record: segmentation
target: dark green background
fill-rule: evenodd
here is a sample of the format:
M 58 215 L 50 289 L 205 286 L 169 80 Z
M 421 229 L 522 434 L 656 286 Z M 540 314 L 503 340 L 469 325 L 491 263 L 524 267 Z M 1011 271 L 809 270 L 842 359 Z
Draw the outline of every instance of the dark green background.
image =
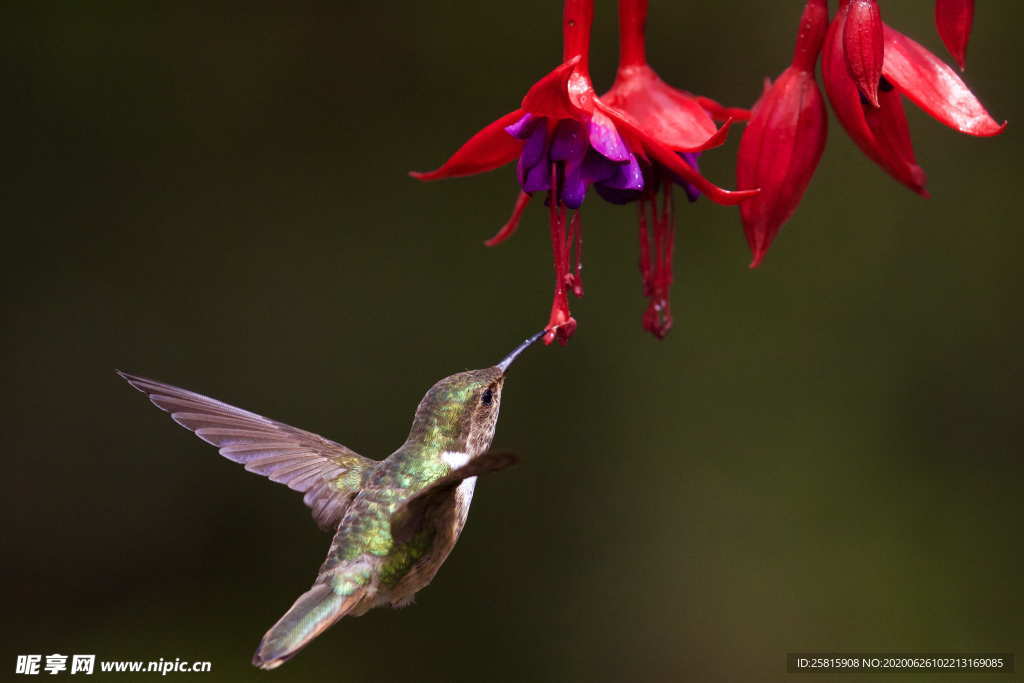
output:
M 544 212 L 532 206 L 516 238 L 493 250 L 481 245 L 505 219 L 515 194 L 513 171 L 425 186 L 405 177 L 406 170 L 433 168 L 477 128 L 510 108 L 560 57 L 558 2 L 21 3 L 2 14 L 5 263 L 4 418 L 6 634 L 0 668 L 12 671 L 16 653 L 95 653 L 102 659 L 212 659 L 215 673 L 200 680 L 453 681 L 782 680 L 787 650 L 1024 651 L 1022 564 L 1021 276 L 1020 5 L 980 2 L 967 79 L 1009 131 L 995 141 L 964 137 L 907 108 L 933 199 L 922 201 L 863 158 L 833 119 L 829 146 L 807 197 L 759 270 L 751 271 L 736 211 L 705 202 L 679 208 L 674 332 L 662 343 L 643 333 L 633 208 L 586 204 L 586 297 L 572 304 L 580 328 L 569 346 L 530 351 L 508 381 L 496 445 L 523 454 L 524 465 L 481 483 L 466 534 L 437 579 L 412 608 L 343 621 L 276 674 L 259 674 L 248 663 L 259 637 L 309 584 L 328 544 L 295 493 L 246 473 L 176 426 L 113 375 L 120 368 L 177 383 L 337 439 L 370 456 L 383 457 L 403 440 L 415 404 L 432 381 L 452 372 L 490 364 L 546 321 L 552 282 Z M 788 62 L 801 3 L 653 1 L 651 60 L 668 82 L 734 104 L 748 104 Z M 598 88 L 608 87 L 616 58 L 614 4 L 599 1 L 592 68 Z M 882 2 L 888 22 L 940 52 L 928 2 Z M 704 158 L 709 176 L 731 187 L 737 136 Z

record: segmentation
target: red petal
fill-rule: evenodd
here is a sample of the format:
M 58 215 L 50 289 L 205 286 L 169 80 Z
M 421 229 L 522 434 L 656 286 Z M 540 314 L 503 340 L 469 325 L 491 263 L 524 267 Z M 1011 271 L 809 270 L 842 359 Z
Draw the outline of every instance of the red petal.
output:
M 755 196 L 760 192 L 759 188 L 729 191 L 719 187 L 694 170 L 691 166 L 683 161 L 675 152 L 649 140 L 645 146 L 650 157 L 687 182 L 695 186 L 712 201 L 721 205 L 733 206 Z
M 632 118 L 620 111 L 609 107 L 599 99 L 594 102 L 596 107 L 611 119 L 633 153 L 639 157 L 657 162 L 686 181 L 694 185 L 711 200 L 722 205 L 735 205 L 757 194 L 760 189 L 729 191 L 715 185 L 696 171 L 670 148 L 645 134 Z
M 938 32 L 948 50 L 960 66 L 961 70 L 965 69 L 966 52 L 974 17 L 974 0 L 936 0 L 935 7 L 935 19 Z
M 879 9 L 875 0 L 851 0 L 846 9 L 846 20 L 843 38 L 846 62 L 851 74 L 859 89 L 875 107 L 878 107 L 878 89 L 882 71 L 883 55 L 883 27 Z
M 579 107 L 579 92 L 570 93 L 570 81 L 574 74 L 574 70 L 582 57 L 576 56 L 557 67 L 530 88 L 522 101 L 521 109 L 537 116 L 547 117 L 553 120 L 568 119 L 584 119 L 588 113 L 586 109 Z M 584 90 L 589 81 L 582 76 Z M 575 90 L 579 87 L 577 78 L 573 84 Z
M 885 50 L 883 73 L 904 95 L 941 123 L 961 132 L 977 136 L 991 136 L 1001 133 L 1005 127 L 1005 122 L 1001 125 L 994 120 L 955 72 L 932 53 L 908 37 L 885 25 Z
M 847 68 L 841 39 L 845 14 L 840 12 L 830 25 L 822 56 L 822 69 L 825 88 L 835 114 L 852 139 L 865 154 L 898 180 L 917 193 L 924 194 L 924 173 L 914 162 L 906 121 L 898 98 L 880 97 L 880 108 L 875 111 L 874 125 L 869 125 L 859 91 Z M 877 137 L 874 129 L 885 129 L 885 139 L 900 141 L 901 149 L 894 149 Z
M 752 268 L 758 265 L 784 222 L 793 214 L 805 191 L 820 160 L 827 137 L 827 116 L 823 100 L 813 74 L 798 67 L 791 67 L 786 69 L 756 105 L 740 143 L 737 170 L 738 187 L 761 187 L 761 194 L 741 204 L 739 208 L 747 240 L 753 255 Z
M 471 175 L 492 170 L 512 161 L 519 156 L 524 143 L 506 132 L 505 128 L 515 122 L 525 114 L 522 110 L 518 109 L 493 122 L 474 135 L 455 152 L 441 167 L 429 172 L 409 172 L 411 177 L 424 181 Z
M 721 144 L 728 133 L 725 129 L 717 129 L 712 118 L 696 99 L 665 84 L 648 65 L 635 65 L 620 68 L 613 86 L 601 99 L 607 104 L 630 115 L 644 134 L 657 140 L 673 150 L 685 152 L 702 151 Z
M 523 212 L 530 200 L 532 196 L 524 192 L 520 191 L 515 203 L 512 214 L 509 219 L 492 238 L 484 242 L 486 247 L 496 246 L 510 237 L 516 232 Z

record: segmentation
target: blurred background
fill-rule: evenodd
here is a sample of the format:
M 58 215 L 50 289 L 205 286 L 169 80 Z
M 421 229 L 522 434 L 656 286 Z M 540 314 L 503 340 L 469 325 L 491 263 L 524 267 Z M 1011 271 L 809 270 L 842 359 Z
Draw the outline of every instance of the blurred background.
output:
M 481 245 L 507 217 L 516 193 L 513 169 L 426 186 L 406 177 L 407 170 L 433 168 L 479 127 L 509 110 L 560 59 L 559 3 L 396 2 L 20 3 L 3 11 L 0 69 L 4 74 L 6 311 L 4 425 L 6 488 L 4 669 L 24 653 L 95 653 L 99 659 L 210 659 L 214 671 L 196 680 L 254 680 L 249 658 L 263 633 L 311 582 L 329 544 L 296 493 L 245 472 L 181 429 L 113 374 L 116 367 L 171 382 L 325 435 L 377 459 L 400 445 L 422 392 L 443 375 L 491 364 L 547 321 L 552 279 L 544 211 L 531 206 L 518 235 L 496 249 Z M 673 332 L 662 343 L 644 333 L 633 207 L 586 204 L 586 297 L 571 304 L 580 326 L 569 346 L 531 350 L 508 382 L 495 446 L 523 454 L 523 465 L 481 482 L 463 540 L 414 607 L 343 620 L 272 677 L 280 681 L 781 680 L 787 651 L 1013 651 L 1024 655 L 1022 564 L 1021 275 L 1019 27 L 1024 9 L 1009 3 L 981 3 L 970 48 L 967 80 L 1009 132 L 985 141 L 955 134 L 908 106 L 915 144 L 934 199 L 913 196 L 861 155 L 832 118 L 830 143 L 807 197 L 759 269 L 752 271 L 736 211 L 704 202 L 679 206 Z M 746 107 L 789 62 L 801 3 L 651 1 L 650 61 L 672 85 Z M 597 89 L 609 87 L 617 54 L 614 3 L 598 2 L 592 62 Z M 886 21 L 945 56 L 933 26 L 931 3 L 886 1 Z M 738 134 L 701 160 L 708 177 L 731 188 Z

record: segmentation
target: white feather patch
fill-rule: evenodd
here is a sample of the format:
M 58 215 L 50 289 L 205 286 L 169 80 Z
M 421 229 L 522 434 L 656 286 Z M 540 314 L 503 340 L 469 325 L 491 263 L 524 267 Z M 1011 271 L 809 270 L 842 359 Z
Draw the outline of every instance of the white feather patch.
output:
M 461 482 L 456 489 L 456 514 L 454 522 L 453 534 L 456 538 L 460 533 L 466 522 L 470 506 L 473 498 L 477 477 L 469 477 Z
M 477 481 L 477 477 L 473 476 L 463 480 L 456 489 L 457 496 L 468 506 L 472 499 Z
M 451 469 L 456 469 L 466 464 L 470 459 L 467 453 L 451 451 L 445 451 L 441 454 L 441 458 Z

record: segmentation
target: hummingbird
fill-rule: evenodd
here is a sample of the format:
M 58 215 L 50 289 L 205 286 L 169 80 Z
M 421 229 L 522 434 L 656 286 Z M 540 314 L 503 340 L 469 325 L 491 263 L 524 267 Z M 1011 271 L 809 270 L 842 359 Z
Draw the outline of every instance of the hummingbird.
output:
M 456 373 L 435 383 L 420 400 L 406 441 L 383 461 L 369 459 L 336 442 L 185 389 L 118 371 L 119 375 L 178 423 L 218 449 L 221 455 L 300 493 L 319 527 L 334 534 L 330 548 L 311 588 L 303 593 L 263 637 L 252 660 L 261 669 L 275 669 L 344 616 L 359 616 L 379 606 L 402 607 L 412 602 L 416 593 L 428 585 L 451 552 L 466 522 L 478 475 L 506 468 L 518 459 L 510 453 L 488 452 L 495 431 L 506 373 L 515 358 L 545 334 L 546 329 L 525 340 L 493 367 Z

